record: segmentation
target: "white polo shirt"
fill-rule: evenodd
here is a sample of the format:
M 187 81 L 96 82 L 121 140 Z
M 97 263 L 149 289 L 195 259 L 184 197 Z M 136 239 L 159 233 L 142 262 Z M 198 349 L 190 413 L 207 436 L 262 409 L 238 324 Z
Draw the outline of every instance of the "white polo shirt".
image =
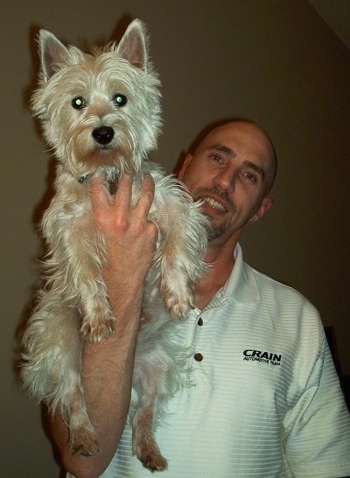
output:
M 162 453 L 168 460 L 168 470 L 158 474 L 161 478 L 284 478 L 291 477 L 338 478 L 350 475 L 350 420 L 317 311 L 300 293 L 256 271 L 243 262 L 241 249 L 238 245 L 235 252 L 236 260 L 231 277 L 203 311 L 193 310 L 186 321 L 179 323 L 179 331 L 185 344 L 192 349 L 190 378 L 194 386 L 185 388 L 169 402 L 169 415 L 157 431 L 157 440 Z M 150 474 L 131 453 L 131 429 L 127 426 L 114 458 L 102 478 L 151 478 Z

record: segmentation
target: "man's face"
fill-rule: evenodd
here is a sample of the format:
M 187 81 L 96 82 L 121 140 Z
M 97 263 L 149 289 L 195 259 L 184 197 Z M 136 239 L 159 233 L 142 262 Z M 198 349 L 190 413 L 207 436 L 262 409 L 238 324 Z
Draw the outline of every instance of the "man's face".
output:
M 274 167 L 272 150 L 270 144 L 265 135 L 257 126 L 243 122 L 234 122 L 217 128 L 209 134 L 199 146 L 193 155 L 188 155 L 178 176 L 186 184 L 194 199 L 203 201 L 202 211 L 209 217 L 211 224 L 211 229 L 208 234 L 211 245 L 226 243 L 232 236 L 237 241 L 245 224 L 250 221 L 256 221 L 262 217 L 272 204 L 272 199 L 266 196 L 272 181 Z

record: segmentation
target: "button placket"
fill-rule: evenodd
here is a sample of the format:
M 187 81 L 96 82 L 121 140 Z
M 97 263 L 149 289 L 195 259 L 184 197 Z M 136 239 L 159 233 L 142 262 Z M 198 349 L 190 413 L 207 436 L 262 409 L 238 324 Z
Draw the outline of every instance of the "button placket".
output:
M 203 354 L 199 352 L 196 352 L 193 357 L 194 357 L 194 360 L 198 361 L 196 362 L 201 362 L 204 358 Z M 203 319 L 204 318 L 200 317 L 199 318 L 197 321 L 197 326 L 202 327 L 204 323 Z

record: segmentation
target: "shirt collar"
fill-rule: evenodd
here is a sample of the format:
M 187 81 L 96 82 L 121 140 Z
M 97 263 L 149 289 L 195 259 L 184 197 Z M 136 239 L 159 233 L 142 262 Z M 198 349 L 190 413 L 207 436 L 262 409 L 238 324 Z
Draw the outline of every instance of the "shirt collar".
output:
M 235 263 L 232 271 L 222 291 L 230 303 L 236 302 L 247 303 L 252 303 L 257 302 L 261 299 L 254 275 L 254 270 L 249 265 L 244 262 L 241 245 L 237 244 L 234 252 Z

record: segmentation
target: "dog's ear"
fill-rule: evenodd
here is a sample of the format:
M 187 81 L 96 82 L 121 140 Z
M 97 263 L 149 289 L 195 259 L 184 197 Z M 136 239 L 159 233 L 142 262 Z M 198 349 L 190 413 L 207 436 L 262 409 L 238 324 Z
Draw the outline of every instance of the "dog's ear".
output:
M 147 70 L 148 56 L 148 42 L 147 33 L 144 25 L 138 18 L 137 20 L 132 21 L 125 32 L 117 48 L 117 53 L 129 62 L 134 66 L 146 71 Z
M 61 69 L 65 65 L 79 64 L 83 61 L 84 57 L 83 53 L 77 48 L 73 46 L 66 47 L 51 33 L 45 30 L 40 30 L 38 39 L 39 43 L 39 52 L 41 61 L 42 75 L 44 81 L 47 81 L 50 77 Z
M 46 81 L 55 73 L 59 70 L 60 66 L 64 63 L 68 56 L 68 51 L 66 47 L 51 33 L 45 30 L 40 30 L 38 39 L 39 45 L 39 51 L 43 76 Z

